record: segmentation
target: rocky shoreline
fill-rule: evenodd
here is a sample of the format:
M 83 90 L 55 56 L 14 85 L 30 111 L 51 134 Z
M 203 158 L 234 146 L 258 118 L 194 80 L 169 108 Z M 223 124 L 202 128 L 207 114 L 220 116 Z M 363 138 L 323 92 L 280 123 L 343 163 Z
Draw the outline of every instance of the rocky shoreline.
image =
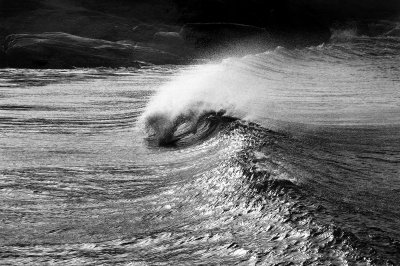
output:
M 144 64 L 186 64 L 198 59 L 216 59 L 228 56 L 241 56 L 251 53 L 258 53 L 277 46 L 293 47 L 315 45 L 328 41 L 331 35 L 331 26 L 336 16 L 327 16 L 322 19 L 301 5 L 294 6 L 287 0 L 278 5 L 273 1 L 254 1 L 253 5 L 247 5 L 245 10 L 240 4 L 227 1 L 205 1 L 189 0 L 185 2 L 177 0 L 121 0 L 111 3 L 106 1 L 78 0 L 30 0 L 18 1 L 0 0 L 0 67 L 29 68 L 115 67 L 139 67 Z M 398 34 L 399 25 L 380 23 L 376 28 L 388 34 Z M 371 25 L 365 22 L 359 29 L 371 32 Z
M 153 64 L 175 64 L 181 60 L 179 56 L 151 48 L 128 43 L 114 42 L 96 39 L 85 38 L 69 34 L 58 32 L 49 32 L 51 33 L 33 34 L 16 34 L 10 35 L 6 38 L 5 47 L 5 56 L 8 66 L 13 67 L 36 68 L 61 68 L 84 67 L 98 67 L 102 66 L 113 67 L 125 66 L 126 67 L 137 67 L 142 62 Z
M 184 64 L 196 59 L 205 59 L 216 58 L 220 55 L 244 55 L 250 53 L 262 52 L 279 44 L 272 35 L 262 28 L 248 25 L 228 23 L 194 23 L 183 26 L 179 32 L 167 31 L 156 31 L 149 40 L 143 41 L 128 40 L 112 41 L 83 37 L 62 32 L 55 32 L 12 34 L 6 36 L 4 43 L 4 50 L 0 56 L 3 66 L 18 68 L 63 68 L 86 67 L 138 67 L 143 64 L 153 64 L 157 65 L 168 64 Z M 327 33 L 324 38 L 330 37 Z

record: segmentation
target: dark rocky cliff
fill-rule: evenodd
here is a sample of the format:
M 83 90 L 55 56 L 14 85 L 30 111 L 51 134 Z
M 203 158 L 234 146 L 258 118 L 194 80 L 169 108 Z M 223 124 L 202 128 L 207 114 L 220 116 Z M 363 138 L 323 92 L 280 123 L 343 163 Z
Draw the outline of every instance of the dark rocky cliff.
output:
M 0 66 L 10 65 L 17 67 L 20 62 L 27 62 L 20 58 L 22 53 L 26 58 L 35 58 L 41 55 L 31 53 L 38 53 L 39 49 L 27 49 L 25 44 L 24 53 L 16 52 L 17 47 L 22 47 L 21 38 L 5 38 L 11 34 L 41 34 L 47 32 L 60 32 L 69 34 L 76 42 L 81 37 L 90 38 L 95 43 L 106 41 L 113 42 L 115 47 L 121 47 L 116 42 L 123 42 L 132 46 L 145 47 L 149 50 L 165 52 L 176 59 L 175 63 L 187 61 L 194 57 L 207 56 L 207 51 L 219 52 L 224 49 L 230 49 L 235 53 L 235 46 L 248 46 L 250 51 L 256 52 L 274 45 L 296 46 L 313 44 L 323 42 L 329 38 L 331 25 L 345 21 L 364 21 L 379 18 L 396 17 L 400 8 L 400 1 L 396 0 L 379 1 L 375 0 L 360 1 L 356 0 L 326 0 L 254 0 L 240 1 L 218 0 L 117 0 L 113 1 L 97 0 L 0 0 L 0 47 Z M 81 48 L 79 56 L 82 60 L 75 64 L 83 67 L 82 62 L 93 62 L 87 66 L 116 66 L 109 60 L 93 60 L 92 54 L 85 54 Z M 55 42 L 57 34 L 49 34 L 46 47 Z M 69 49 L 64 42 L 65 47 L 57 46 L 57 53 L 62 53 Z M 172 62 L 154 58 L 148 63 L 157 63 Z M 146 57 L 136 53 L 137 57 L 128 56 L 131 61 Z M 126 65 L 127 60 L 117 61 L 119 64 Z M 382 30 L 390 31 L 390 26 Z M 74 61 L 65 65 L 75 65 Z M 13 44 L 6 43 L 13 39 Z M 50 63 L 47 67 L 53 67 Z

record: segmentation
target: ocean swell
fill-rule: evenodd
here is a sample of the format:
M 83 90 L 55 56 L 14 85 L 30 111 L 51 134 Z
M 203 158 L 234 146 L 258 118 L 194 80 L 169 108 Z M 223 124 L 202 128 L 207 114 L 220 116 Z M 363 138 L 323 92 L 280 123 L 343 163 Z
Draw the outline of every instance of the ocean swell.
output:
M 229 58 L 217 63 L 196 66 L 182 71 L 176 78 L 162 86 L 150 102 L 142 116 L 143 120 L 153 117 L 163 117 L 163 124 L 170 128 L 177 121 L 199 117 L 206 113 L 224 111 L 226 116 L 255 122 L 267 128 L 279 129 L 283 124 L 292 123 L 317 126 L 377 125 L 400 124 L 396 100 L 400 95 L 398 90 L 393 90 L 395 84 L 399 83 L 399 69 L 394 67 L 400 58 L 400 42 L 386 37 L 372 38 L 351 36 L 351 42 L 334 40 L 330 43 L 308 48 L 290 50 L 280 47 L 264 53 L 237 58 Z M 394 66 L 388 71 L 373 62 L 378 61 L 383 65 Z
M 199 169 L 194 175 L 195 179 L 172 193 L 183 195 L 190 213 L 196 217 L 214 215 L 210 222 L 216 227 L 200 223 L 195 230 L 200 234 L 210 226 L 222 237 L 227 231 L 215 228 L 227 226 L 222 220 L 228 219 L 229 228 L 246 231 L 238 237 L 229 235 L 224 262 L 243 261 L 270 264 L 284 262 L 298 264 L 335 264 L 388 265 L 399 259 L 386 246 L 399 247 L 390 236 L 390 223 L 393 227 L 397 221 L 388 219 L 386 228 L 377 233 L 374 228 L 379 228 L 379 216 L 384 216 L 385 211 L 363 196 L 380 189 L 379 195 L 384 195 L 387 188 L 377 187 L 376 181 L 384 171 L 389 182 L 395 182 L 398 161 L 399 95 L 393 84 L 399 84 L 397 64 L 400 53 L 400 42 L 392 38 L 356 36 L 352 33 L 342 32 L 332 39 L 332 43 L 301 49 L 289 50 L 282 47 L 260 54 L 226 59 L 219 63 L 197 66 L 184 70 L 176 78 L 162 86 L 147 106 L 141 120 L 148 133 L 148 140 L 161 146 L 171 146 L 181 149 L 201 147 L 206 150 L 216 143 L 222 146 L 216 150 L 220 157 L 211 166 Z M 375 158 L 385 156 L 385 160 L 374 160 L 366 162 L 364 153 Z M 375 239 L 374 234 L 379 234 L 380 240 Z M 383 201 L 391 199 L 380 196 Z

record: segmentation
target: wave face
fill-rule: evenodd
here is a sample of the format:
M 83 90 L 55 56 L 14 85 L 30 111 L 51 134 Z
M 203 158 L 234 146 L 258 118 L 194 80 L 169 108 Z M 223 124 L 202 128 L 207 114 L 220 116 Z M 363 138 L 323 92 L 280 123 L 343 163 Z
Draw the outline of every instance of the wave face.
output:
M 399 123 L 398 104 L 399 91 L 395 89 L 399 81 L 399 71 L 398 66 L 400 45 L 397 38 L 382 38 L 355 37 L 345 43 L 339 41 L 299 50 L 288 50 L 282 47 L 261 54 L 247 56 L 243 58 L 228 58 L 221 63 L 195 67 L 173 81 L 163 86 L 162 90 L 150 104 L 146 112 L 150 115 L 159 112 L 172 118 L 187 113 L 202 113 L 211 110 L 215 111 L 224 110 L 230 115 L 247 120 L 255 121 L 266 127 L 271 127 L 271 120 L 317 125 L 386 125 Z
M 264 53 L 238 58 L 229 58 L 217 63 L 184 67 L 151 67 L 138 70 L 127 69 L 57 70 L 1 70 L 0 108 L 4 114 L 0 121 L 2 159 L 0 165 L 1 207 L 4 211 L 1 224 L 3 249 L 0 261 L 6 264 L 21 263 L 155 265 L 237 264 L 254 265 L 394 265 L 400 264 L 400 210 L 399 203 L 400 145 L 400 39 L 395 37 L 369 37 L 337 32 L 329 43 L 303 49 L 291 50 L 280 47 Z

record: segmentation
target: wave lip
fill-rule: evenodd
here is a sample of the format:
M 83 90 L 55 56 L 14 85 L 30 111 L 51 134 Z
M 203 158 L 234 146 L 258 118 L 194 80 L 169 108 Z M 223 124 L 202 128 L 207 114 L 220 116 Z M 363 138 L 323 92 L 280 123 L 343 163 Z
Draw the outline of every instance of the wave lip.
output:
M 217 111 L 205 111 L 201 113 L 197 113 L 193 110 L 190 110 L 185 113 L 183 113 L 175 117 L 173 117 L 160 113 L 155 113 L 146 117 L 145 126 L 148 136 L 147 140 L 150 142 L 155 142 L 161 146 L 189 145 L 208 138 L 218 131 L 228 122 L 236 120 L 236 118 L 224 116 L 226 112 L 223 110 Z

